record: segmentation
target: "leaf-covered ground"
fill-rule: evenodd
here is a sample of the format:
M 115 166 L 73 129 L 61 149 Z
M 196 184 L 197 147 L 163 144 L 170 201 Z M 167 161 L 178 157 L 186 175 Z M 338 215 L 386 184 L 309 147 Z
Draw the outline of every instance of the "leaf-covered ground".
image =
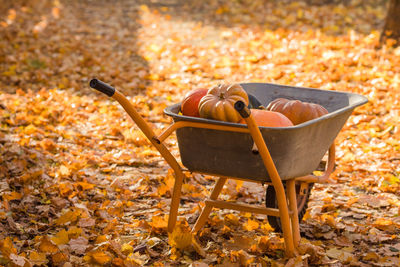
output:
M 126 0 L 8 1 L 2 0 L 0 11 L 0 266 L 141 266 L 145 265 L 220 266 L 322 266 L 394 266 L 400 264 L 400 113 L 400 48 L 393 47 L 391 41 L 379 46 L 379 34 L 386 12 L 387 1 L 278 1 L 222 0 L 186 1 L 172 0 L 130 1 Z M 300 226 L 303 238 L 299 256 L 289 259 L 284 257 L 282 236 L 271 229 L 264 216 L 215 209 L 206 225 L 195 238 L 189 232 L 216 178 L 199 175 L 190 176 L 184 185 L 178 228 L 169 238 L 166 230 L 173 176 L 167 165 L 117 103 L 89 89 L 88 82 L 94 76 L 111 84 L 128 96 L 148 122 L 159 132 L 172 121 L 162 114 L 166 106 L 179 102 L 187 91 L 199 87 L 210 87 L 222 82 L 268 82 L 359 93 L 368 97 L 369 103 L 355 111 L 337 138 L 337 168 L 332 177 L 338 183 L 314 186 L 306 215 Z M 231 181 L 223 190 L 221 198 L 263 204 L 265 189 L 261 185 Z M 175 156 L 180 156 L 173 136 L 166 141 Z

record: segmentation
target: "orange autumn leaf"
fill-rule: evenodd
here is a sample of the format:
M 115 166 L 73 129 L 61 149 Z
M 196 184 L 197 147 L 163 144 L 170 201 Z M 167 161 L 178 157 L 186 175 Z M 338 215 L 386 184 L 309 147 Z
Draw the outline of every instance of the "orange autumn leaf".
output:
M 248 219 L 246 223 L 243 226 L 243 228 L 247 230 L 247 231 L 251 231 L 257 229 L 258 229 L 259 225 L 259 223 L 258 222 L 254 220 Z
M 10 254 L 16 254 L 17 252 L 17 250 L 14 245 L 10 237 L 6 237 L 5 239 L 0 241 L 0 251 L 5 257 L 9 257 Z
M 230 213 L 232 214 L 229 214 L 225 215 L 224 219 L 225 223 L 235 225 L 239 225 L 239 220 L 240 218 L 234 214 Z
M 83 234 L 83 229 L 75 226 L 71 226 L 70 228 L 69 226 L 68 232 L 67 230 L 69 239 L 76 238 Z
M 69 258 L 67 254 L 62 252 L 57 252 L 59 253 L 56 253 L 51 256 L 52 260 L 53 263 L 57 265 L 60 265 L 61 264 L 69 261 Z
M 103 251 L 93 251 L 87 254 L 91 257 L 93 263 L 98 263 L 96 264 L 104 265 L 108 263 L 112 260 L 111 256 L 110 256 Z
M 170 191 L 171 188 L 168 186 L 164 184 L 161 184 L 157 189 L 158 195 L 162 196 L 166 194 L 166 193 Z
M 69 241 L 68 232 L 64 229 L 60 230 L 55 236 L 51 237 L 51 241 L 55 243 L 53 244 L 60 245 L 64 245 L 68 243 Z
M 62 215 L 56 220 L 55 219 L 55 224 L 60 225 L 65 225 L 72 222 L 75 222 L 81 214 L 81 211 L 77 209 L 73 210 L 70 210 L 66 212 Z
M 73 191 L 73 186 L 68 182 L 64 183 L 60 183 L 58 186 L 59 191 L 61 195 L 65 197 L 70 195 Z
M 56 19 L 58 19 L 60 16 L 60 8 L 58 7 L 53 7 L 52 9 L 52 13 L 51 11 L 53 17 Z
M 101 235 L 97 237 L 95 241 L 95 244 L 100 244 L 108 241 L 108 237 L 105 235 Z
M 381 230 L 387 230 L 394 226 L 395 226 L 395 224 L 392 220 L 384 218 L 379 218 L 375 220 L 373 224 L 375 227 Z
M 51 239 L 46 236 L 43 236 L 40 241 L 39 246 L 40 247 L 38 247 L 41 252 L 48 253 L 56 253 L 60 250 L 59 249 L 51 240 Z
M 168 219 L 167 215 L 163 216 L 154 216 L 152 217 L 152 221 L 150 223 L 151 226 L 156 229 L 163 229 L 163 230 L 167 228 L 168 224 Z
M 22 198 L 22 194 L 18 192 L 14 192 L 14 191 L 12 192 L 3 194 L 3 196 L 2 197 L 7 200 L 10 201 L 14 200 L 18 200 Z
M 41 253 L 36 251 L 32 251 L 29 255 L 29 261 L 33 264 L 38 265 L 38 266 L 47 264 L 48 262 L 46 255 L 46 253 Z
M 93 184 L 89 183 L 82 181 L 84 182 L 79 182 L 76 184 L 82 188 L 82 190 L 89 190 L 94 188 L 96 186 Z

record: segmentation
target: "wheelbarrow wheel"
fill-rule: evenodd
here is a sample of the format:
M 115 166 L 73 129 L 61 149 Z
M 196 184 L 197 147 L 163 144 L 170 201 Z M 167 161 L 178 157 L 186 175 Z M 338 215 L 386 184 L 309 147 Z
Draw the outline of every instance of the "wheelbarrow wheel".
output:
M 299 221 L 300 223 L 306 212 L 308 205 L 309 198 L 313 187 L 313 183 L 309 183 L 304 193 L 305 194 L 300 194 L 300 183 L 296 183 L 296 194 L 298 214 Z M 266 199 L 265 203 L 267 208 L 278 208 L 278 204 L 274 187 L 272 185 L 267 187 L 266 194 Z M 276 232 L 282 232 L 281 222 L 279 217 L 273 216 L 267 216 L 268 221 L 272 228 L 274 228 Z

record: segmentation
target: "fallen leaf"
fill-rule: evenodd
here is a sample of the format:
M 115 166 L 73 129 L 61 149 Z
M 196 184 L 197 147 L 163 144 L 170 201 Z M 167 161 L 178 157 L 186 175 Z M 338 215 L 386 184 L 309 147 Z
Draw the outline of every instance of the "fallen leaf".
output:
M 168 242 L 171 247 L 175 247 L 179 249 L 184 249 L 192 245 L 193 235 L 190 228 L 186 225 L 181 223 L 178 223 L 175 227 L 173 231 L 169 236 Z
M 38 265 L 38 266 L 47 264 L 48 262 L 47 258 L 45 253 L 35 252 L 37 251 L 32 251 L 29 255 L 29 261 L 34 265 Z
M 247 231 L 251 231 L 257 229 L 258 229 L 259 225 L 259 223 L 258 222 L 254 220 L 248 219 L 246 223 L 243 226 L 243 228 L 247 230 Z
M 331 258 L 339 260 L 342 262 L 351 262 L 353 259 L 353 254 L 347 251 L 335 248 L 332 248 L 326 251 L 326 255 Z
M 102 251 L 92 251 L 94 252 L 90 252 L 90 256 L 91 256 L 94 262 L 103 265 L 107 264 L 111 261 L 111 257 L 109 255 Z
M 10 254 L 17 254 L 17 250 L 12 242 L 10 237 L 6 237 L 5 239 L 0 241 L 0 250 L 2 254 L 6 257 L 9 257 Z
M 81 211 L 77 209 L 75 210 L 70 210 L 66 212 L 58 218 L 55 222 L 58 225 L 66 225 L 72 222 L 75 222 L 81 214 Z
M 150 224 L 154 230 L 155 229 L 156 231 L 161 230 L 166 230 L 166 229 L 168 225 L 168 218 L 165 214 L 165 216 L 153 216 Z
M 55 235 L 56 236 L 51 237 L 51 241 L 55 243 L 53 244 L 60 245 L 64 245 L 68 243 L 69 241 L 68 233 L 67 231 L 63 229 Z
M 39 249 L 41 252 L 48 253 L 56 253 L 60 250 L 59 249 L 47 236 L 42 236 L 40 240 Z
M 82 237 L 74 238 L 76 239 L 71 239 L 68 244 L 69 244 L 71 251 L 73 251 L 75 254 L 80 255 L 84 254 L 87 248 L 89 247 L 88 242 L 89 242 L 86 238 L 81 236 Z
M 12 254 L 9 255 L 9 258 L 14 265 L 17 266 L 25 266 L 27 264 L 29 267 L 30 265 L 28 261 L 27 261 L 25 257 L 17 255 L 12 253 Z

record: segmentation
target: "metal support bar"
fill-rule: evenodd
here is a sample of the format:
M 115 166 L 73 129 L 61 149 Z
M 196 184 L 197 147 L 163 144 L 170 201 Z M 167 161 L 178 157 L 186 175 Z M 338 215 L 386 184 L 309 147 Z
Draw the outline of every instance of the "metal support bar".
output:
M 328 160 L 327 164 L 326 169 L 323 175 L 319 176 L 311 175 L 304 176 L 295 178 L 296 181 L 310 183 L 332 183 L 336 182 L 334 180 L 330 178 L 330 176 L 334 169 L 335 161 L 335 143 L 333 143 L 330 147 L 328 153 Z
M 296 247 L 299 245 L 300 241 L 300 235 L 299 222 L 297 204 L 296 192 L 295 183 L 296 185 L 295 179 L 291 179 L 286 182 L 287 193 L 288 195 L 289 205 L 290 213 L 289 211 L 291 222 L 294 246 Z
M 206 204 L 201 213 L 194 226 L 192 230 L 192 232 L 196 232 L 202 228 L 202 227 L 205 223 L 212 209 L 212 206 L 208 205 L 207 206 L 207 201 Z M 211 200 L 216 200 L 222 190 L 224 185 L 227 180 L 228 179 L 224 177 L 220 177 L 215 185 L 211 194 L 210 197 Z
M 252 205 L 246 204 L 242 204 L 229 202 L 217 200 L 206 200 L 205 202 L 207 206 L 223 209 L 228 209 L 241 211 L 246 212 L 261 214 L 280 217 L 279 211 L 278 209 L 272 208 L 260 207 Z
M 197 122 L 181 121 L 177 121 L 171 125 L 166 129 L 157 137 L 154 138 L 162 142 L 176 130 L 180 128 L 187 127 L 200 128 L 211 129 L 215 130 L 228 131 L 244 133 L 249 133 L 249 131 L 247 128 L 237 127 L 222 125 L 213 124 Z

